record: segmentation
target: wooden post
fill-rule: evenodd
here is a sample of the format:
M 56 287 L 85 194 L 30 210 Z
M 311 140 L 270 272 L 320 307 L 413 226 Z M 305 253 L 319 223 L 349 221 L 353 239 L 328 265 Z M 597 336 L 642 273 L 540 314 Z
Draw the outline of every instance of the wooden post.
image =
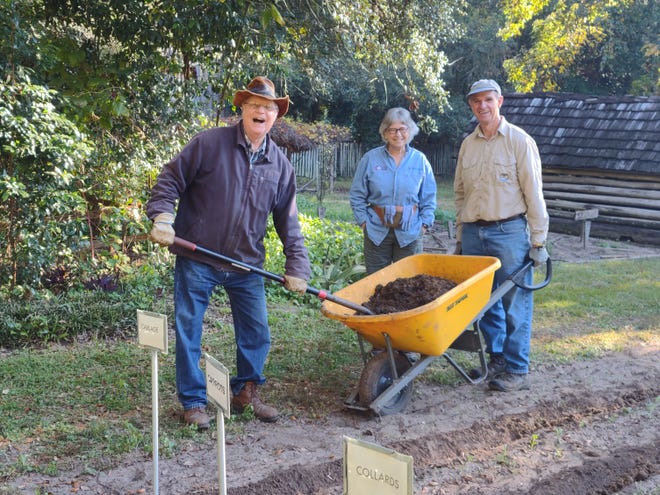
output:
M 449 239 L 455 239 L 456 235 L 456 228 L 454 222 L 450 220 L 447 221 L 448 233 Z
M 587 248 L 590 233 L 591 225 L 591 220 L 598 217 L 599 210 L 595 208 L 580 210 L 575 211 L 574 219 L 577 221 L 582 221 L 581 232 L 581 239 L 583 248 Z

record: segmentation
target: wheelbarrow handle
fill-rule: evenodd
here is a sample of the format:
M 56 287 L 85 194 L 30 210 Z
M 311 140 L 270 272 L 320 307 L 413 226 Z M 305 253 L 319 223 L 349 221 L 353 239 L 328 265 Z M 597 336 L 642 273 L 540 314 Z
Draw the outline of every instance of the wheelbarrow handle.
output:
M 476 322 L 496 303 L 507 293 L 514 288 L 514 286 L 527 290 L 533 291 L 541 289 L 548 285 L 552 277 L 552 263 L 550 257 L 546 262 L 546 275 L 544 280 L 535 285 L 527 285 L 524 280 L 525 275 L 527 271 L 532 269 L 534 264 L 533 260 L 528 259 L 521 268 L 512 274 L 492 292 L 489 300 L 472 322 Z
M 524 283 L 524 279 L 525 273 L 533 267 L 534 263 L 532 260 L 528 259 L 520 270 L 512 274 L 509 278 L 515 285 L 523 289 L 533 291 L 541 289 L 547 286 L 550 282 L 552 278 L 552 262 L 549 257 L 546 261 L 546 271 L 544 280 L 535 285 L 528 285 Z
M 265 278 L 284 284 L 285 280 L 284 276 L 273 273 L 250 265 L 226 256 L 198 245 L 194 243 L 175 236 L 173 244 L 193 252 L 198 252 L 221 261 L 225 262 L 249 272 L 255 273 Z M 372 311 L 365 307 L 334 295 L 325 291 L 308 286 L 305 292 L 315 296 L 322 300 L 328 300 L 356 311 L 368 315 L 374 315 Z

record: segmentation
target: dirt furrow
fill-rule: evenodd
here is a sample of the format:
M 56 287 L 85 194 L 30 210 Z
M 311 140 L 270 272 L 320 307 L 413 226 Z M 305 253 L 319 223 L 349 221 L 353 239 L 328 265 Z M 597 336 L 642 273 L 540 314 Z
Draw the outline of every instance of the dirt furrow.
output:
M 501 494 L 544 493 L 568 494 L 573 493 L 614 493 L 634 480 L 646 479 L 656 473 L 658 468 L 658 439 L 643 447 L 622 447 L 604 459 L 594 459 L 577 469 L 573 466 L 537 483 L 532 483 L 523 491 L 508 491 L 507 487 L 493 486 L 494 491 L 483 492 L 480 486 L 467 487 L 474 476 L 482 478 L 480 484 L 487 486 L 493 470 L 487 466 L 494 465 L 497 471 L 519 468 L 523 463 L 515 458 L 523 456 L 530 460 L 530 452 L 537 448 L 540 436 L 549 437 L 556 435 L 567 436 L 591 423 L 611 422 L 611 417 L 625 411 L 640 409 L 644 411 L 660 392 L 660 387 L 651 389 L 621 390 L 618 397 L 606 399 L 597 395 L 584 395 L 563 400 L 546 401 L 532 410 L 512 415 L 504 415 L 488 422 L 475 422 L 469 428 L 391 443 L 388 447 L 413 457 L 416 470 L 420 479 L 417 484 L 428 493 L 497 493 Z M 342 481 L 340 460 L 307 466 L 302 458 L 300 465 L 273 473 L 260 481 L 229 489 L 229 495 L 244 495 L 258 493 L 287 493 L 298 494 L 333 493 L 332 488 L 338 489 Z M 473 463 L 479 462 L 482 466 L 480 474 L 464 475 L 458 481 L 456 492 L 448 491 L 446 479 L 442 489 L 433 491 L 434 483 L 439 484 L 432 473 L 439 468 L 447 467 L 451 471 L 465 463 L 466 458 Z M 558 454 L 560 447 L 545 447 L 541 451 L 533 471 L 543 471 L 543 463 L 547 458 L 554 462 L 548 451 Z M 569 491 L 559 488 L 579 485 L 585 490 Z M 598 485 L 600 491 L 593 491 L 589 487 Z M 628 457 L 622 454 L 632 448 Z M 424 487 L 426 477 L 432 480 Z M 213 491 L 198 491 L 200 495 Z
M 519 495 L 523 493 L 589 493 L 629 495 L 653 494 L 660 476 L 658 456 L 660 413 L 660 346 L 648 345 L 588 360 L 539 367 L 530 374 L 531 390 L 505 394 L 489 392 L 484 385 L 442 386 L 424 377 L 416 380 L 414 397 L 404 413 L 376 418 L 341 409 L 341 397 L 337 397 L 337 409 L 322 419 L 283 418 L 278 424 L 246 423 L 238 430 L 228 430 L 226 450 L 227 489 L 230 495 L 339 495 L 342 491 L 342 437 L 346 436 L 386 446 L 414 457 L 415 495 Z M 83 467 L 51 477 L 37 473 L 27 473 L 11 482 L 18 494 L 34 494 L 35 488 L 54 495 L 71 493 L 72 479 L 84 493 L 110 495 L 152 491 L 152 461 L 143 453 L 135 453 L 114 469 L 90 475 Z M 202 495 L 218 493 L 217 443 L 212 429 L 207 441 L 190 445 L 173 458 L 160 460 L 160 491 L 169 495 Z
M 660 413 L 657 409 L 660 399 L 651 397 L 647 401 L 618 408 L 609 408 L 596 415 L 578 416 L 556 424 L 536 431 L 528 430 L 518 440 L 476 447 L 440 466 L 429 466 L 417 471 L 417 484 L 422 494 L 482 495 L 563 494 L 614 494 L 635 483 L 653 479 L 660 474 L 660 435 L 657 428 Z

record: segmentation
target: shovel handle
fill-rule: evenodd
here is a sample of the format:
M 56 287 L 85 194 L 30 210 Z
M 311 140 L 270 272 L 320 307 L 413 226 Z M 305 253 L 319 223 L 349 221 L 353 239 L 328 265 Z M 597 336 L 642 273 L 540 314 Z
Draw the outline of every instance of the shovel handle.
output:
M 221 261 L 225 262 L 249 272 L 253 272 L 271 280 L 284 284 L 285 280 L 284 276 L 272 273 L 231 258 L 211 250 L 205 248 L 179 237 L 175 237 L 173 244 L 193 252 L 198 252 Z M 370 315 L 374 314 L 372 311 L 365 307 L 339 297 L 325 291 L 308 286 L 305 292 L 315 296 L 322 300 L 328 300 L 363 314 Z
M 184 248 L 193 252 L 198 252 L 221 261 L 225 262 L 249 272 L 254 272 L 266 278 L 282 283 L 284 283 L 284 277 L 252 266 L 244 263 L 203 247 L 181 238 L 175 236 L 173 245 Z

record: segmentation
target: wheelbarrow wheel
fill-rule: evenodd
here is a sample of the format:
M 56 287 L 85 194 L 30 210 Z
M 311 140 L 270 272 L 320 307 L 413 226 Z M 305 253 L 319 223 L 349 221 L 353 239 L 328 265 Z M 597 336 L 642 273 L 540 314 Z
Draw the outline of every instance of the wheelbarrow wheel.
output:
M 367 362 L 363 370 L 360 378 L 358 391 L 360 404 L 364 407 L 369 407 L 371 403 L 375 400 L 392 384 L 394 380 L 388 353 L 382 352 L 377 354 Z M 413 389 L 413 382 L 411 382 L 404 387 L 389 401 L 381 405 L 378 412 L 383 415 L 395 414 L 401 412 L 406 406 L 412 397 Z M 395 352 L 394 357 L 395 364 L 398 376 L 400 376 L 404 373 L 412 366 L 410 362 L 403 353 Z

